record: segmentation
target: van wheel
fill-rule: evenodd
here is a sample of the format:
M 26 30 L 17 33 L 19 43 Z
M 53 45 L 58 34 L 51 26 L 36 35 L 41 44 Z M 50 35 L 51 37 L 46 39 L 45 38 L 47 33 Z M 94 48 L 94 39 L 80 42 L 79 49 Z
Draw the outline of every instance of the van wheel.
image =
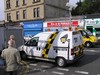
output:
M 65 59 L 60 57 L 58 58 L 57 58 L 56 62 L 59 67 L 64 67 L 66 64 Z
M 87 42 L 86 41 L 85 46 L 89 48 L 92 47 L 92 43 L 91 42 Z
M 22 60 L 26 60 L 27 59 L 27 55 L 24 51 L 20 51 L 20 55 Z

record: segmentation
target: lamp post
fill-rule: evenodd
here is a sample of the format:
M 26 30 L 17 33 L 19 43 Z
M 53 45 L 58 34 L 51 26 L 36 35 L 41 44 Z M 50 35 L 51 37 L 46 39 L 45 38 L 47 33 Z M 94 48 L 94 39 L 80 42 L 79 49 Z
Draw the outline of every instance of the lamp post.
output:
M 68 7 L 69 15 L 70 20 L 69 18 L 70 22 L 70 26 L 68 27 L 72 28 L 72 13 L 71 15 L 72 7 L 74 10 L 77 5 L 73 5 L 69 3 L 66 3 L 66 6 Z
M 72 13 L 71 15 L 72 8 L 69 8 L 69 12 L 70 22 L 70 27 L 72 27 Z

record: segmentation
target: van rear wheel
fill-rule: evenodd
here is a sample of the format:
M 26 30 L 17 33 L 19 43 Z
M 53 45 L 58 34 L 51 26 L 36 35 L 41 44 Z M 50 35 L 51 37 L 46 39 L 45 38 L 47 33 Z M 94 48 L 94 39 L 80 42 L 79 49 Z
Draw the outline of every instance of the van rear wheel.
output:
M 58 58 L 57 58 L 56 62 L 59 67 L 64 67 L 66 64 L 65 59 L 60 57 Z
M 88 48 L 92 47 L 92 43 L 91 42 L 87 42 L 86 41 L 85 46 Z

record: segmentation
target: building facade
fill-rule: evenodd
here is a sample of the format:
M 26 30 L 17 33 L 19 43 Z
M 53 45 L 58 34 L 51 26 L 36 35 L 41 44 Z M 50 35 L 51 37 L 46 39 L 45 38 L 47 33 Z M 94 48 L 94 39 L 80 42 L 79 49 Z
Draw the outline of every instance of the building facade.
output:
M 3 20 L 1 20 L 0 23 L 0 27 L 4 26 L 5 25 L 5 21 Z
M 71 18 L 67 17 L 53 18 L 46 19 L 44 22 L 44 23 L 43 27 L 44 25 L 43 29 L 44 27 L 43 31 L 54 31 L 59 30 L 57 31 L 68 30 L 69 28 L 69 26 L 71 26 L 73 30 L 77 27 L 79 27 L 83 28 L 84 26 L 84 16 L 72 16 L 71 22 L 70 19 Z
M 38 33 L 43 31 L 43 23 L 45 19 L 49 18 L 64 17 L 67 15 L 68 15 L 67 6 L 66 8 L 66 3 L 70 1 L 68 0 L 5 0 L 5 22 L 10 23 L 8 22 L 13 22 L 22 24 L 23 26 L 24 31 L 24 35 L 34 35 Z
M 88 30 L 94 34 L 92 35 L 99 37 L 100 39 L 100 13 L 95 13 L 97 14 L 89 14 L 85 15 L 84 22 L 85 20 L 85 24 L 84 28 Z
M 54 17 L 52 18 L 59 17 L 63 17 L 67 14 L 68 14 L 66 10 L 66 2 L 70 1 L 68 0 L 5 0 L 5 18 L 6 22 L 11 21 L 15 22 L 22 21 L 36 20 L 49 18 Z

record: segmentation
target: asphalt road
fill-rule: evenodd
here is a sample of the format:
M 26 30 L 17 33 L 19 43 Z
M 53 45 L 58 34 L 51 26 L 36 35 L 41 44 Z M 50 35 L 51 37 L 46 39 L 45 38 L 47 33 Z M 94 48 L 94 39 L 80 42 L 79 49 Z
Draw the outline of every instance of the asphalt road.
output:
M 84 51 L 85 55 L 82 59 L 77 62 L 72 64 L 68 64 L 67 66 L 63 68 L 57 67 L 55 63 L 42 61 L 36 60 L 28 60 L 24 62 L 23 61 L 23 65 L 19 67 L 19 75 L 100 75 L 100 50 L 99 45 L 98 47 L 92 48 L 86 48 Z M 2 66 L 0 66 L 0 75 L 4 75 L 4 67 Z

